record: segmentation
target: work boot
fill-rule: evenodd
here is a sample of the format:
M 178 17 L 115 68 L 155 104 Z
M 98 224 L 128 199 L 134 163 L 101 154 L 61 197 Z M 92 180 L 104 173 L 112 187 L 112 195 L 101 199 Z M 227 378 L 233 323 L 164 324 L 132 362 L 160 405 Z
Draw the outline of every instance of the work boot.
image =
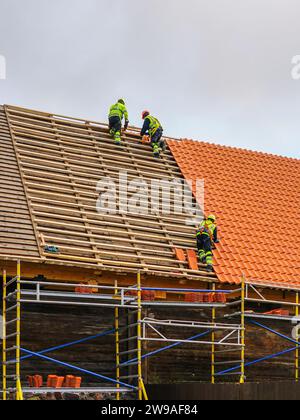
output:
M 113 129 L 110 130 L 110 134 L 114 139 L 115 134 L 115 130 Z
M 206 271 L 209 273 L 212 273 L 213 271 L 213 266 L 211 265 L 207 265 Z
M 160 156 L 161 149 L 160 148 L 158 145 L 159 144 L 155 144 L 153 147 L 153 153 L 155 158 L 159 158 Z
M 121 136 L 119 132 L 117 132 L 114 137 L 115 139 L 115 144 L 117 145 L 121 145 Z

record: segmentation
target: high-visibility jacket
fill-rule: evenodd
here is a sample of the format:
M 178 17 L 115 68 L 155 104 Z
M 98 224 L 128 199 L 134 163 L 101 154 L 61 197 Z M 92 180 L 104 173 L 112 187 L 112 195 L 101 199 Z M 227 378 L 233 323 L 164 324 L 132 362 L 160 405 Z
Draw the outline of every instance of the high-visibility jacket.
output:
M 150 125 L 149 126 L 149 133 L 151 137 L 155 134 L 158 129 L 162 127 L 160 122 L 159 121 L 159 120 L 154 117 L 149 115 L 149 116 L 146 117 L 145 120 L 148 120 Z
M 119 117 L 122 122 L 123 118 L 124 117 L 125 117 L 125 121 L 129 121 L 129 117 L 128 112 L 126 106 L 120 103 L 115 103 L 117 104 L 112 105 L 110 109 L 109 118 L 114 117 Z
M 210 237 L 212 242 L 217 242 L 218 239 L 217 234 L 217 225 L 212 222 L 213 221 L 208 220 L 204 220 L 200 225 L 197 234 L 197 236 L 205 235 Z

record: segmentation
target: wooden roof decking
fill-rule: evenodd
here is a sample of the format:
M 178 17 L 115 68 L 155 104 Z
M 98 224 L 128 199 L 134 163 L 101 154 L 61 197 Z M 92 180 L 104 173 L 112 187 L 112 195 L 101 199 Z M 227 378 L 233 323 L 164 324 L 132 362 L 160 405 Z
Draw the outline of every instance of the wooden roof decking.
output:
M 12 137 L 12 142 L 4 152 L 13 160 L 14 167 L 11 171 L 13 181 L 24 187 L 27 201 L 22 191 L 23 210 L 31 235 L 24 247 L 27 251 L 27 257 L 38 257 L 41 261 L 67 265 L 82 266 L 99 270 L 108 270 L 126 272 L 135 272 L 139 270 L 143 273 L 181 278 L 210 280 L 216 276 L 208 274 L 200 266 L 200 271 L 190 270 L 187 262 L 177 261 L 174 248 L 195 249 L 195 227 L 186 225 L 186 219 L 193 215 L 175 213 L 163 215 L 161 211 L 147 215 L 119 212 L 115 214 L 97 213 L 96 204 L 99 194 L 96 189 L 98 181 L 106 177 L 117 180 L 120 170 L 127 171 L 129 180 L 138 179 L 146 181 L 184 179 L 182 174 L 169 149 L 163 155 L 162 160 L 154 160 L 150 146 L 138 144 L 138 133 L 133 129 L 125 135 L 122 147 L 116 147 L 108 132 L 106 125 L 13 107 L 5 106 L 7 125 L 2 111 L 1 118 L 4 122 L 6 140 L 9 144 L 8 126 Z M 59 246 L 60 254 L 45 253 L 44 244 Z M 170 198 L 174 206 L 177 200 L 173 190 Z M 10 253 L 3 252 L 1 241 L 0 258 Z M 15 238 L 18 247 L 22 241 Z M 17 207 L 17 203 L 12 202 L 12 208 Z M 3 205 L 1 198 L 1 214 Z
M 0 105 L 0 249 L 0 253 L 6 257 L 13 256 L 39 258 L 39 252 L 26 198 L 13 145 L 11 138 L 7 121 L 3 107 Z

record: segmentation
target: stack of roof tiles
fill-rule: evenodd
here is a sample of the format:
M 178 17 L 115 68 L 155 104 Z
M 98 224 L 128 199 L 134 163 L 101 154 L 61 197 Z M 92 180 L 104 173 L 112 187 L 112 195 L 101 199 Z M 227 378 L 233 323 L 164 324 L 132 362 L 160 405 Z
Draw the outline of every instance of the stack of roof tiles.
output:
M 221 241 L 215 252 L 215 270 L 221 282 L 239 283 L 243 274 L 252 283 L 271 285 L 281 285 L 285 288 L 300 286 L 300 221 L 299 217 L 300 201 L 300 160 L 282 157 L 188 140 L 178 141 L 170 140 L 169 146 L 185 177 L 189 179 L 205 179 L 205 213 L 217 213 Z

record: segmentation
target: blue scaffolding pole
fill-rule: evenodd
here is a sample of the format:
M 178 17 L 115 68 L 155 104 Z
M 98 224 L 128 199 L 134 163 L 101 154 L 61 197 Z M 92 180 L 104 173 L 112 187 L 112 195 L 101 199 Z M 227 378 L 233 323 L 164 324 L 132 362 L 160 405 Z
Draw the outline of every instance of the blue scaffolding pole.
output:
M 104 337 L 112 334 L 115 333 L 115 329 L 112 329 L 96 335 L 87 337 L 83 339 L 60 345 L 37 352 L 37 354 L 41 355 L 46 354 L 66 348 L 85 343 L 89 341 L 91 341 L 95 339 Z M 22 356 L 21 359 L 22 361 L 25 360 L 35 357 L 34 355 L 28 355 L 26 356 Z
M 249 362 L 245 364 L 245 367 L 249 367 L 256 364 L 273 359 L 278 357 L 284 355 L 288 354 L 300 348 L 300 346 L 296 346 L 296 347 L 285 350 L 268 356 Z M 223 371 L 216 374 L 216 376 L 223 376 L 227 374 L 235 371 L 239 369 L 240 369 L 241 366 L 239 365 Z
M 268 331 L 286 340 L 298 345 L 300 343 L 295 340 L 281 333 L 280 333 L 273 329 L 256 321 L 249 321 L 249 323 L 250 323 Z
M 204 289 L 189 289 L 169 288 L 164 288 L 144 287 L 140 290 L 145 291 L 158 291 L 169 292 L 188 293 L 208 293 L 221 294 L 219 293 L 226 294 L 231 294 L 235 292 L 236 292 L 236 290 L 232 291 L 233 290 L 215 290 L 215 291 Z
M 37 354 L 41 355 L 46 354 L 66 348 L 72 347 L 76 345 L 82 344 L 95 339 L 104 337 L 115 333 L 115 329 L 112 329 L 96 335 L 87 337 L 86 338 L 75 341 L 60 345 L 37 352 Z M 32 355 L 28 355 L 26 356 L 22 356 L 20 360 L 23 361 L 34 357 L 36 357 Z M 13 359 L 8 362 L 15 362 L 17 361 Z
M 103 375 L 98 374 L 94 372 L 81 368 L 78 367 L 65 362 L 60 361 L 38 353 L 33 352 L 23 348 L 21 348 L 21 351 L 25 353 L 34 357 L 37 357 L 42 359 L 67 368 L 92 376 L 98 379 L 104 380 L 104 381 L 113 383 L 116 385 L 121 385 L 127 388 L 131 389 L 136 390 L 136 387 L 113 379 Z
M 295 344 L 297 344 L 297 346 L 277 353 L 272 354 L 256 360 L 246 363 L 245 366 L 246 367 L 252 366 L 256 364 L 276 358 L 280 356 L 288 354 L 299 349 L 300 347 L 299 343 L 295 340 L 285 335 L 280 333 L 273 329 L 256 321 L 251 321 L 247 322 L 250 323 L 268 331 L 286 340 Z M 240 365 L 231 368 L 223 371 L 216 374 L 216 376 L 222 376 L 240 369 Z

